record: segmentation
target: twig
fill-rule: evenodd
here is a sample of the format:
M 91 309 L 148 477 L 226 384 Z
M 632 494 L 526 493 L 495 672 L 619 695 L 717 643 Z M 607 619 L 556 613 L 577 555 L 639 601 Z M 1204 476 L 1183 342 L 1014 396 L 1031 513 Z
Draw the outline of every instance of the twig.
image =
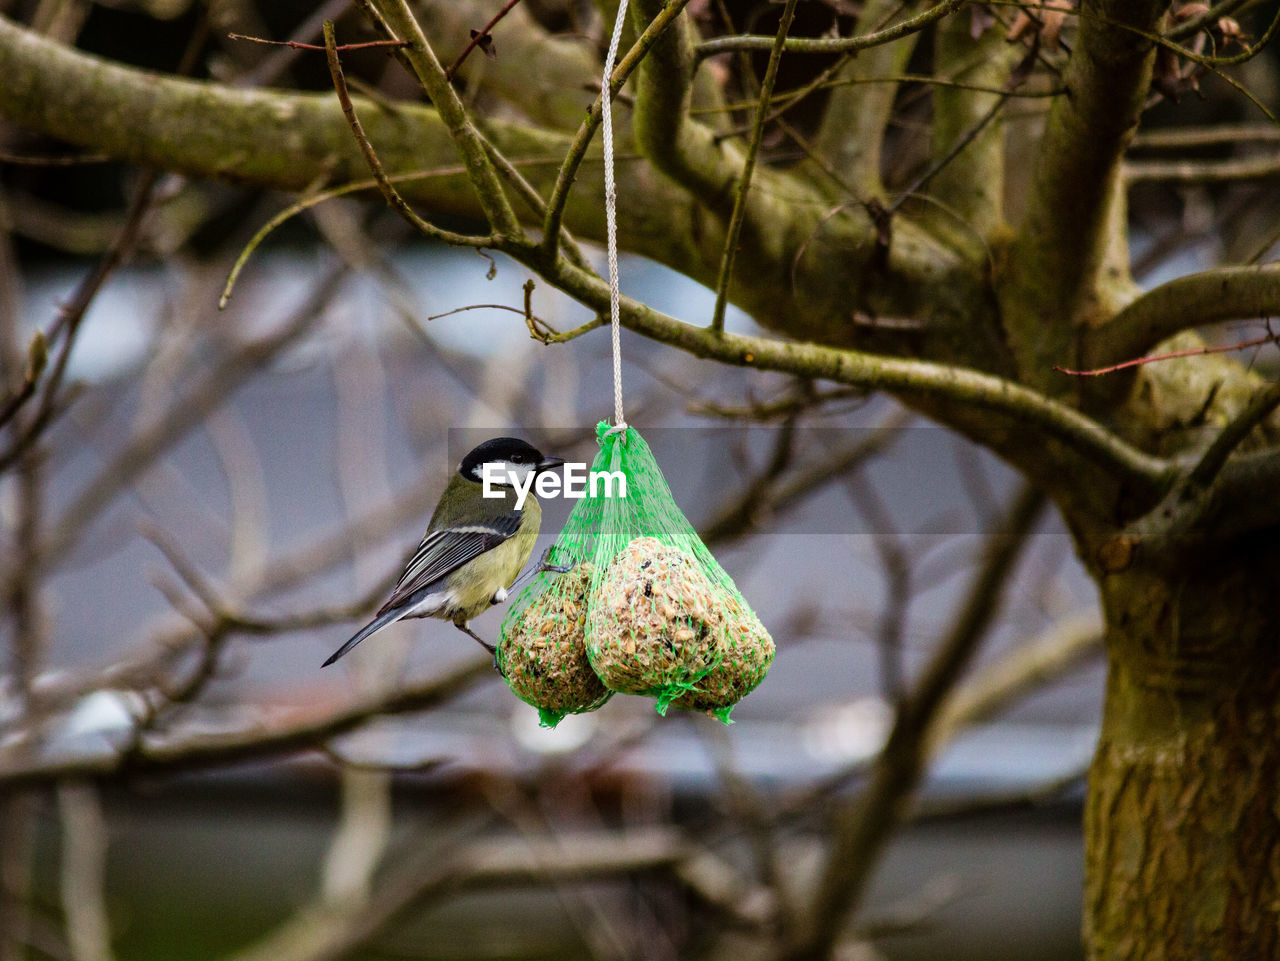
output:
M 1280 176 L 1280 156 L 1259 156 L 1218 160 L 1126 161 L 1122 168 L 1122 175 L 1127 185 L 1153 181 L 1160 181 L 1187 184 L 1206 184 L 1227 183 L 1268 178 Z
M 874 548 L 880 559 L 885 583 L 885 597 L 878 620 L 876 643 L 880 673 L 880 693 L 883 700 L 896 708 L 901 704 L 905 695 L 905 673 L 902 661 L 903 638 L 912 595 L 913 571 L 908 550 L 901 537 L 895 533 L 889 511 L 873 485 L 859 473 L 846 478 L 846 487 L 856 506 L 870 526 Z
M 974 123 L 958 138 L 945 155 L 937 159 L 897 196 L 886 208 L 887 214 L 893 214 L 910 198 L 917 194 L 939 173 L 976 139 L 979 134 L 994 120 L 1011 96 L 1011 90 L 1002 90 L 1000 95 L 984 115 Z
M 1174 26 L 1165 34 L 1170 40 L 1185 40 L 1213 24 L 1223 17 L 1229 16 L 1251 0 L 1222 0 L 1195 17 Z
M 237 633 L 253 635 L 270 635 L 314 629 L 348 621 L 365 615 L 380 599 L 385 597 L 394 582 L 394 576 L 389 574 L 370 587 L 363 595 L 348 603 L 330 608 L 310 608 L 302 613 L 270 617 L 254 616 L 239 610 L 222 596 L 186 556 L 175 539 L 162 529 L 150 523 L 143 523 L 139 532 L 161 552 L 185 587 L 192 593 L 212 618 L 211 622 L 200 624 L 200 630 L 211 638 L 224 638 Z
M 788 38 L 784 45 L 784 52 L 823 54 L 849 53 L 892 42 L 918 31 L 963 7 L 969 0 L 945 0 L 917 15 L 896 25 L 858 36 L 843 38 Z M 741 35 L 717 38 L 699 43 L 696 53 L 701 58 L 733 50 L 760 51 L 771 50 L 776 38 L 764 36 Z
M 797 0 L 787 0 L 781 19 L 761 88 L 760 101 L 757 108 L 754 129 L 738 180 L 735 200 L 722 250 L 716 286 L 716 298 L 710 328 L 718 333 L 723 331 L 730 279 L 746 211 L 746 199 L 763 135 L 773 89 L 776 82 L 783 46 L 794 19 Z
M 44 166 L 57 167 L 95 164 L 111 162 L 114 158 L 106 154 L 87 154 L 71 156 L 44 156 L 18 155 L 0 151 L 0 164 L 6 164 L 18 166 Z
M 1224 144 L 1280 142 L 1280 129 L 1270 124 L 1252 123 L 1224 123 L 1205 126 L 1172 128 L 1137 132 L 1129 146 L 1130 151 L 1146 150 L 1185 149 L 1191 147 L 1213 146 Z
M 281 46 L 296 50 L 326 52 L 326 46 L 288 40 L 284 41 L 273 40 L 230 32 L 227 37 L 234 40 L 244 40 L 266 45 Z M 381 40 L 339 45 L 335 49 L 341 53 L 374 48 L 382 48 L 401 49 L 408 46 L 408 42 L 400 40 Z
M 1187 476 L 1185 484 L 1186 491 L 1191 494 L 1207 489 L 1232 453 L 1257 425 L 1263 421 L 1280 406 L 1280 381 L 1276 381 L 1257 393 L 1242 411 L 1222 429 Z
M 143 738 L 123 752 L 102 746 L 80 756 L 73 753 L 31 752 L 23 743 L 0 749 L 0 786 L 7 788 L 24 784 L 43 783 L 76 776 L 93 776 L 130 772 L 200 770 L 256 759 L 279 758 L 306 751 L 319 744 L 359 728 L 374 719 L 389 715 L 420 712 L 436 707 L 470 688 L 477 681 L 494 675 L 491 658 L 481 658 L 441 675 L 401 686 L 392 691 L 368 695 L 317 715 L 273 724 L 249 722 L 215 730 L 200 729 L 166 736 Z
M 867 393 L 853 388 L 836 388 L 828 390 L 816 390 L 801 394 L 789 393 L 774 400 L 748 403 L 742 406 L 731 406 L 708 400 L 692 400 L 685 408 L 687 413 L 712 416 L 729 420 L 744 420 L 756 424 L 779 419 L 841 401 L 851 400 L 861 402 L 867 400 Z M 696 390 L 691 386 L 679 385 L 669 380 L 664 380 L 682 393 L 693 394 Z M 657 372 L 651 371 L 654 376 L 659 376 Z
M 1007 94 L 1014 98 L 1047 99 L 1063 95 L 1067 91 L 1063 88 L 1025 91 L 1010 91 L 1005 88 L 920 74 L 901 74 L 892 76 L 861 77 L 830 80 L 819 83 L 810 82 L 804 86 L 774 94 L 770 104 L 776 108 L 767 119 L 774 120 L 812 92 L 850 86 L 885 84 L 903 85 L 910 84 L 993 94 Z M 694 108 L 690 110 L 690 116 L 704 116 L 742 110 L 755 105 L 759 101 L 751 100 L 722 106 Z M 749 133 L 752 126 L 746 125 L 716 134 L 717 139 Z
M 245 245 L 235 260 L 219 300 L 219 309 L 226 307 L 245 265 L 267 236 L 289 219 L 326 201 L 353 193 L 379 188 L 378 180 L 368 179 L 349 183 L 317 192 L 294 202 L 275 215 L 262 226 Z M 456 164 L 403 173 L 386 175 L 386 180 L 391 183 L 403 183 L 440 177 L 464 175 L 468 170 L 463 164 Z M 556 164 L 555 160 L 544 158 L 529 158 L 513 161 L 505 161 L 510 165 Z
M 456 246 L 484 247 L 493 244 L 493 235 L 482 237 L 461 234 L 436 227 L 420 217 L 404 199 L 389 180 L 358 118 L 347 87 L 337 50 L 333 21 L 325 21 L 323 27 L 328 66 L 341 107 L 356 141 L 377 185 L 388 205 L 425 236 Z
M 470 41 L 458 55 L 451 65 L 445 71 L 446 77 L 451 80 L 474 48 L 482 43 L 490 36 L 490 32 L 498 22 L 503 19 L 521 0 L 509 0 L 505 5 L 500 9 L 480 31 L 474 31 Z
M 545 221 L 549 209 L 547 203 L 533 186 L 523 175 L 515 163 L 507 159 L 493 142 L 481 133 L 480 136 L 492 161 L 499 173 L 525 202 L 533 213 Z M 591 270 L 590 265 L 578 244 L 567 228 L 560 226 L 560 240 L 566 255 L 572 263 L 584 270 Z
M 242 72 L 234 82 L 245 88 L 257 88 L 277 86 L 279 79 L 297 58 L 300 51 L 283 47 L 276 50 Z M 308 15 L 294 27 L 287 39 L 299 42 L 306 42 L 320 33 L 324 19 L 337 19 L 351 6 L 351 0 L 324 0 L 309 6 Z M 403 56 L 403 51 L 393 47 L 389 49 L 393 56 Z
M 610 77 L 607 91 L 602 91 L 590 108 L 567 151 L 548 202 L 541 244 L 541 255 L 553 259 L 557 253 L 565 208 L 569 194 L 590 142 L 602 120 L 601 98 L 606 95 L 614 97 L 651 48 L 671 26 L 690 0 L 671 0 L 646 28 L 628 52 L 615 67 Z
M 9 422 L 23 405 L 33 396 L 38 382 L 45 369 L 47 361 L 47 344 L 42 332 L 37 331 L 33 336 L 28 349 L 28 363 L 24 373 L 22 386 L 9 397 L 0 408 L 0 427 Z
M 1085 343 L 1083 355 L 1095 366 L 1126 361 L 1143 355 L 1165 340 L 1183 331 L 1221 322 L 1274 316 L 1280 300 L 1280 264 L 1266 264 L 1260 266 L 1220 267 L 1176 278 L 1139 295 L 1106 323 L 1091 331 Z
M 948 636 L 942 640 L 915 687 L 901 704 L 887 742 L 878 757 L 865 795 L 839 817 L 829 855 L 816 892 L 811 925 L 787 957 L 807 958 L 824 956 L 845 924 L 848 914 L 861 898 L 872 869 L 892 833 L 903 817 L 906 802 L 924 773 L 928 742 L 940 711 L 988 630 L 1015 564 L 1044 506 L 1044 494 L 1027 484 L 1015 499 L 1000 527 L 987 546 L 968 599 Z
M 1265 335 L 1228 345 L 1208 346 L 1146 356 L 1103 367 L 1084 370 L 1076 370 L 1054 365 L 1053 370 L 1070 376 L 1089 377 L 1099 376 L 1151 363 L 1187 357 L 1233 352 L 1280 341 L 1280 335 L 1269 333 Z
M 499 241 L 513 242 L 524 237 L 524 233 L 479 132 L 440 63 L 406 0 L 387 0 L 376 13 L 380 24 L 395 38 L 409 40 L 409 45 L 404 50 L 405 57 L 465 161 L 469 181 L 496 241 L 492 246 L 503 246 Z
M 149 167 L 143 171 L 120 231 L 93 270 L 83 278 L 69 301 L 62 306 L 47 335 L 48 345 L 58 344 L 58 353 L 42 389 L 41 401 L 35 413 L 9 448 L 0 455 L 0 472 L 7 470 L 51 423 L 57 408 L 58 391 L 62 384 L 72 349 L 87 311 L 110 276 L 132 253 L 140 236 L 143 222 L 152 202 L 159 177 L 159 168 Z

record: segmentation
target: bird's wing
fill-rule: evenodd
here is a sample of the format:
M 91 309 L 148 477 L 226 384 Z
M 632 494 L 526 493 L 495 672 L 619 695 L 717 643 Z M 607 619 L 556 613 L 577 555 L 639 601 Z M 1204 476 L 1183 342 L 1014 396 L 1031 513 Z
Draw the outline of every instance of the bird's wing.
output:
M 518 511 L 480 522 L 427 532 L 388 600 L 377 613 L 381 615 L 399 606 L 416 592 L 447 575 L 514 536 L 518 531 L 522 516 Z

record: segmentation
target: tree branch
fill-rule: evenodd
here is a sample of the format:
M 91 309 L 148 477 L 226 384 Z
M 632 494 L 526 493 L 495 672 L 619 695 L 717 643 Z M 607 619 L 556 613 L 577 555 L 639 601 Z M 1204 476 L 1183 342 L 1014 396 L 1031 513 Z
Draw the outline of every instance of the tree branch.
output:
M 1013 87 L 1010 76 L 1023 52 L 1021 46 L 1008 44 L 997 29 L 989 29 L 975 42 L 966 17 L 954 17 L 939 24 L 934 36 L 934 74 L 999 89 L 1000 93 L 985 93 L 957 87 L 940 87 L 933 90 L 934 115 L 931 156 L 934 164 L 943 164 L 934 179 L 933 193 L 963 220 L 963 229 L 952 229 L 953 242 L 970 247 L 978 246 L 977 254 L 985 257 L 985 243 L 1004 222 L 1004 125 L 998 113 Z M 973 130 L 978 131 L 957 155 L 954 151 Z
M 1271 154 L 1253 157 L 1241 157 L 1223 160 L 1170 160 L 1128 161 L 1123 165 L 1122 174 L 1126 186 L 1148 181 L 1160 181 L 1185 184 L 1219 184 L 1271 178 L 1280 176 L 1280 157 Z
M 1174 279 L 1139 296 L 1106 324 L 1090 333 L 1086 340 L 1084 353 L 1089 367 L 1101 367 L 1143 356 L 1161 342 L 1185 330 L 1220 322 L 1280 315 L 1280 263 L 1260 266 L 1218 268 Z
M 728 189 L 741 172 L 741 161 L 716 141 L 712 131 L 690 118 L 694 71 L 693 28 L 687 15 L 682 15 L 654 44 L 641 64 L 636 79 L 636 97 L 632 126 L 637 147 L 657 168 L 685 187 L 711 209 L 727 214 L 731 201 Z M 637 31 L 642 30 L 663 11 L 663 0 L 636 0 L 631 9 Z
M 763 135 L 771 97 L 776 82 L 783 44 L 794 19 L 797 0 L 786 0 L 775 42 L 761 86 L 759 103 L 747 152 L 736 187 L 734 203 L 726 233 L 716 283 L 716 299 L 710 326 L 715 332 L 722 332 L 728 299 L 728 291 L 746 210 L 749 189 Z
M 366 166 L 333 95 L 251 90 L 157 75 L 100 60 L 37 36 L 0 16 L 0 115 L 28 128 L 135 163 L 144 163 L 197 177 L 245 182 L 291 192 L 313 189 L 317 183 L 363 180 Z M 742 249 L 734 298 L 762 323 L 801 337 L 847 343 L 864 333 L 847 323 L 850 284 L 859 289 L 860 309 L 882 316 L 916 316 L 926 308 L 935 320 L 989 308 L 981 276 L 966 262 L 905 217 L 896 221 L 888 265 L 869 271 L 875 236 L 866 217 L 855 211 L 826 217 L 832 201 L 796 173 L 781 174 L 766 167 L 756 170 L 745 230 L 753 231 Z M 479 218 L 483 214 L 465 171 L 457 172 L 457 149 L 435 109 L 398 103 L 394 112 L 378 109 L 357 97 L 352 99 L 386 172 L 404 198 L 439 217 Z M 619 233 L 627 247 L 711 286 L 721 225 L 705 221 L 696 198 L 640 160 L 618 164 L 618 195 L 644 198 L 643 202 L 619 204 Z M 548 196 L 574 139 L 567 134 L 496 118 L 485 120 L 485 135 L 541 195 Z M 590 161 L 566 168 L 550 209 L 564 197 L 563 220 L 580 237 L 603 238 L 601 168 Z M 792 270 L 796 251 L 820 233 L 822 260 Z M 944 311 L 921 292 L 943 290 L 950 302 Z M 657 34 L 647 33 L 633 49 L 637 62 Z M 738 171 L 731 163 L 722 185 L 727 191 Z M 970 333 L 947 343 L 974 342 Z M 579 130 L 582 150 L 591 132 Z M 541 226 L 544 218 L 528 217 L 529 224 Z M 662 9 L 668 17 L 681 0 Z M 575 176 L 581 189 L 567 189 Z
M 911 416 L 907 411 L 897 410 L 872 430 L 870 435 L 837 449 L 829 455 L 786 476 L 780 471 L 767 470 L 727 503 L 718 507 L 711 518 L 699 526 L 699 533 L 705 544 L 712 545 L 735 540 L 751 532 L 758 516 L 774 514 L 789 508 L 821 489 L 835 478 L 845 477 L 890 448 Z
M 385 24 L 394 34 L 394 39 L 407 40 L 409 45 L 404 52 L 418 79 L 445 125 L 468 169 L 468 177 L 484 212 L 495 234 L 516 237 L 522 234 L 521 227 L 507 197 L 499 176 L 490 159 L 480 135 L 405 0 L 383 0 L 378 5 Z
M 446 72 L 451 80 L 465 79 L 468 99 L 482 93 L 518 107 L 522 115 L 536 123 L 552 128 L 575 126 L 590 98 L 589 85 L 599 80 L 598 58 L 589 37 L 551 34 L 528 12 L 528 5 L 512 7 L 504 16 L 492 0 L 422 0 L 412 6 L 423 31 L 442 54 L 480 42 L 486 21 L 490 21 L 494 58 L 481 58 L 460 70 L 457 56 Z
M 969 0 L 944 0 L 919 14 L 895 25 L 869 33 L 847 38 L 788 38 L 784 46 L 784 52 L 818 54 L 852 53 L 898 40 L 917 32 L 963 7 Z M 700 43 L 696 51 L 700 58 L 735 50 L 752 51 L 766 51 L 772 48 L 774 38 L 768 36 L 743 35 L 717 38 Z
M 1171 480 L 1172 465 L 1132 446 L 1080 412 L 1017 383 L 969 369 L 928 362 L 879 356 L 845 349 L 727 333 L 720 334 L 676 320 L 640 302 L 623 297 L 621 322 L 626 328 L 694 355 L 731 365 L 773 370 L 918 398 L 944 398 L 967 407 L 1001 412 L 1024 424 L 1034 424 L 1078 454 L 1111 471 L 1116 478 L 1134 485 L 1135 490 L 1154 494 Z M 546 272 L 547 281 L 597 311 L 607 311 L 609 288 L 598 278 L 578 270 L 562 260 Z
M 1009 257 L 1008 273 L 999 291 L 1005 330 L 1024 382 L 1054 390 L 1052 364 L 1074 364 L 1073 338 L 1082 316 L 1094 308 L 1099 274 L 1108 246 L 1108 221 L 1118 190 L 1120 162 L 1141 113 L 1148 90 L 1156 46 L 1140 34 L 1152 32 L 1167 3 L 1163 0 L 1084 0 L 1075 44 L 1064 78 L 1069 95 L 1054 99 L 1038 150 L 1027 212 L 1018 228 Z
M 1185 484 L 1186 490 L 1191 494 L 1208 488 L 1217 477 L 1231 455 L 1254 429 L 1271 415 L 1280 405 L 1280 381 L 1276 381 L 1257 393 L 1242 411 L 1222 429 L 1187 476 Z
M 325 21 L 323 25 L 326 57 L 330 73 L 340 105 L 359 148 L 387 204 L 423 235 L 452 245 L 484 247 L 492 244 L 492 238 L 465 235 L 442 229 L 426 221 L 412 209 L 389 180 L 373 146 L 364 131 L 350 96 L 338 52 L 333 21 Z
M 988 720 L 1020 699 L 1103 649 L 1103 629 L 1094 614 L 1065 620 L 1055 625 L 1046 633 L 1018 646 L 993 664 L 987 665 L 970 681 L 956 689 L 939 713 L 933 729 L 931 755 L 936 757 L 939 747 L 948 743 L 965 728 Z
M 589 109 L 565 155 L 565 159 L 560 167 L 545 214 L 543 246 L 548 257 L 555 258 L 562 223 L 569 194 L 592 139 L 602 120 L 602 99 L 605 94 L 603 90 Z M 614 68 L 608 84 L 608 95 L 615 98 L 626 81 L 642 61 L 650 48 L 675 21 L 690 0 L 672 0 L 647 26 L 627 53 Z
M 1020 492 L 984 552 L 967 601 L 950 633 L 941 641 L 917 683 L 899 707 L 893 727 L 873 769 L 866 793 L 839 817 L 814 902 L 811 922 L 798 943 L 785 955 L 786 961 L 818 961 L 827 957 L 864 890 L 871 871 L 895 827 L 905 815 L 906 806 L 925 769 L 929 744 L 939 713 L 990 626 L 1011 573 L 1044 507 L 1045 497 L 1029 485 Z
M 114 774 L 202 769 L 264 758 L 276 758 L 316 748 L 323 742 L 356 729 L 376 717 L 424 711 L 442 704 L 493 672 L 491 659 L 485 658 L 467 664 L 441 676 L 361 698 L 323 714 L 275 725 L 251 723 L 225 729 L 146 737 L 120 751 L 102 747 L 84 755 L 44 750 L 24 739 L 0 749 L 0 787 L 4 788 L 80 776 L 91 777 Z
M 821 122 L 813 141 L 815 151 L 865 196 L 883 195 L 880 170 L 882 146 L 899 86 L 893 82 L 878 82 L 879 78 L 896 76 L 903 73 L 916 45 L 916 35 L 909 35 L 897 43 L 877 48 L 863 56 L 849 58 L 830 82 L 831 88 Z M 859 20 L 874 28 L 902 7 L 898 0 L 874 0 L 863 6 Z

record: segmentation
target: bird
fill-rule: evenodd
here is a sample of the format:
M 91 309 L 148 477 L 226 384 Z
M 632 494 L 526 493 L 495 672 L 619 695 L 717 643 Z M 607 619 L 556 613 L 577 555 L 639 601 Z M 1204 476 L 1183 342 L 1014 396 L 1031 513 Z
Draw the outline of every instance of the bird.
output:
M 327 659 L 321 667 L 328 667 L 370 636 L 397 620 L 428 617 L 449 620 L 493 655 L 495 648 L 472 631 L 468 621 L 503 600 L 529 559 L 539 532 L 542 510 L 531 488 L 536 475 L 563 466 L 562 458 L 546 456 L 525 441 L 512 437 L 497 437 L 478 445 L 463 458 L 434 510 L 426 532 L 389 597 L 373 618 Z M 486 476 L 492 493 L 500 495 L 484 497 Z

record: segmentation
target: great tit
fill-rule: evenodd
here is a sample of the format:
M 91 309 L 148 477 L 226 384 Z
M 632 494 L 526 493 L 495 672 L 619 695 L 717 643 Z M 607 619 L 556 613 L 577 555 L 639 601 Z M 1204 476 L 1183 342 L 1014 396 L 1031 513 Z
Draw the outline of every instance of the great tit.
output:
M 508 591 L 529 559 L 540 530 L 541 508 L 531 489 L 531 476 L 563 466 L 561 458 L 546 457 L 520 438 L 502 437 L 486 441 L 465 456 L 440 499 L 424 536 L 390 596 L 374 618 L 322 664 L 331 665 L 366 638 L 399 619 L 432 617 L 449 620 L 492 653 L 494 649 L 471 630 L 468 621 L 506 598 Z M 483 497 L 486 467 L 493 491 L 501 497 Z M 521 508 L 517 508 L 516 484 L 528 492 Z

